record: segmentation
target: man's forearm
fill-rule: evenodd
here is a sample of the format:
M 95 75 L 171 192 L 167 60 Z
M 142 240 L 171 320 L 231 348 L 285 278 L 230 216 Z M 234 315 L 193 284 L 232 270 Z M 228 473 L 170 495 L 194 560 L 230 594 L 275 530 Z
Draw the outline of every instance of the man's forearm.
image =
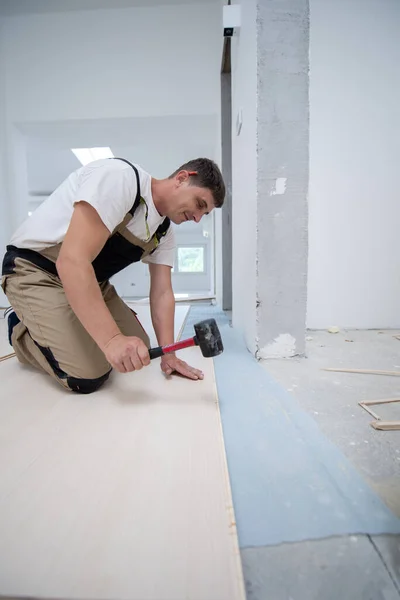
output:
M 72 309 L 82 324 L 101 349 L 103 351 L 110 340 L 121 332 L 106 305 L 104 301 L 91 264 L 87 261 L 76 260 L 72 258 L 67 257 L 57 262 L 57 269 L 65 291 L 68 300 Z
M 174 343 L 174 327 L 175 305 L 175 299 L 172 289 L 167 290 L 160 294 L 150 293 L 150 298 L 151 314 L 153 325 L 159 345 L 164 346 Z

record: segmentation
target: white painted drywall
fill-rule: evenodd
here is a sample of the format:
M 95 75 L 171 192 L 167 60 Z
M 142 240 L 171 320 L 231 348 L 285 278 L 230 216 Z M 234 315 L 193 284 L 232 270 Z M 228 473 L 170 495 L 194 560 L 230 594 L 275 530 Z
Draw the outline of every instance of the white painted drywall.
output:
M 5 162 L 6 158 L 5 113 L 5 97 L 4 74 L 4 66 L 3 62 L 4 52 L 3 40 L 4 36 L 4 19 L 0 18 L 0 265 L 1 263 L 7 241 L 9 226 L 9 215 L 7 199 L 6 170 Z M 0 289 L 0 307 L 8 305 L 8 302 L 1 288 Z
M 13 121 L 45 121 L 71 119 L 169 115 L 214 114 L 219 105 L 219 59 L 220 17 L 218 4 L 205 2 L 191 5 L 147 7 L 9 17 L 5 37 L 7 52 L 7 71 L 6 76 L 8 118 Z
M 233 325 L 243 333 L 249 350 L 254 353 L 256 349 L 256 182 L 257 173 L 256 152 L 256 0 L 245 0 L 241 3 L 242 23 L 239 31 L 232 39 L 232 148 L 233 154 L 232 169 L 233 173 L 232 188 L 232 213 L 233 229 L 232 233 L 233 243 L 232 253 L 233 271 L 232 291 L 233 297 Z M 239 136 L 236 127 L 237 114 L 241 112 L 243 121 Z
M 71 147 L 110 146 L 113 154 L 138 163 L 155 177 L 161 178 L 169 175 L 190 158 L 198 156 L 209 156 L 214 157 L 217 153 L 216 142 L 218 131 L 218 117 L 214 115 L 168 116 L 157 117 L 105 120 L 96 120 L 96 131 L 92 131 L 91 121 L 86 120 L 68 121 L 68 132 L 60 125 L 41 127 L 35 133 L 33 128 L 29 127 L 30 134 L 27 145 L 28 163 L 28 183 L 30 192 L 50 191 L 56 188 L 72 171 L 81 165 L 71 151 Z
M 93 123 L 92 134 L 96 131 L 97 125 L 105 122 L 110 132 L 110 125 L 125 127 L 125 119 L 143 119 L 141 130 L 141 143 L 143 143 L 143 128 L 149 125 L 145 118 L 186 117 L 187 121 L 176 132 L 177 139 L 185 130 L 187 159 L 190 153 L 191 119 L 203 116 L 216 118 L 220 109 L 219 85 L 221 24 L 222 16 L 219 3 L 198 3 L 200 4 L 83 11 L 15 16 L 7 17 L 4 31 L 6 112 L 8 168 L 10 175 L 10 203 L 14 208 L 10 219 L 13 230 L 27 214 L 27 189 L 21 190 L 26 173 L 25 165 L 17 159 L 23 142 L 20 133 L 28 137 L 30 129 L 47 132 L 46 127 L 61 123 L 65 130 Z M 170 155 L 167 138 L 154 151 L 159 155 Z M 217 130 L 216 126 L 209 144 L 212 154 L 216 147 Z M 154 130 L 150 137 L 154 144 Z M 134 138 L 129 145 L 137 143 Z
M 215 238 L 214 247 L 214 285 L 216 301 L 219 306 L 222 306 L 223 280 L 223 271 L 224 267 L 222 259 L 222 210 L 216 210 L 214 216 L 214 234 Z M 228 264 L 225 268 L 229 268 Z
M 220 69 L 222 34 L 222 6 L 215 1 L 157 6 L 11 16 L 6 18 L 5 44 L 5 87 L 8 170 L 10 177 L 9 211 L 10 219 L 9 235 L 27 215 L 29 208 L 29 190 L 37 192 L 50 191 L 77 165 L 68 159 L 68 147 L 80 145 L 110 145 L 127 158 L 140 163 L 156 176 L 164 176 L 190 158 L 203 155 L 218 160 L 220 96 Z M 46 163 L 49 172 L 47 177 L 38 168 L 39 162 L 43 167 L 43 154 L 55 153 Z M 42 148 L 35 144 L 39 139 L 43 144 Z M 65 145 L 66 139 L 74 145 Z
M 230 265 L 224 265 L 222 258 L 222 210 L 217 210 L 214 216 L 214 286 L 216 297 L 216 301 L 220 307 L 222 305 L 223 283 L 223 272 L 224 266 L 229 269 Z M 220 108 L 217 114 L 217 135 L 215 145 L 215 158 L 219 165 L 222 165 L 221 114 L 221 76 L 219 72 L 219 91 L 218 89 Z M 222 17 L 225 0 L 218 0 L 218 6 L 220 22 L 219 45 L 217 58 L 219 65 L 221 65 L 224 43 L 224 38 L 222 34 L 223 28 Z
M 394 0 L 311 0 L 310 141 L 309 240 L 308 328 L 323 328 L 333 325 L 361 328 L 400 327 L 400 246 L 399 242 L 400 196 L 398 175 L 400 151 L 400 2 Z
M 30 0 L 3 0 L 0 4 L 0 15 L 14 15 L 30 13 L 52 13 L 73 11 L 80 10 L 97 10 L 101 8 L 116 8 L 146 6 L 151 6 L 179 4 L 191 4 L 196 3 L 200 0 L 113 0 L 112 3 L 108 0 L 62 0 L 62 2 L 51 0 L 34 0 L 34 3 Z

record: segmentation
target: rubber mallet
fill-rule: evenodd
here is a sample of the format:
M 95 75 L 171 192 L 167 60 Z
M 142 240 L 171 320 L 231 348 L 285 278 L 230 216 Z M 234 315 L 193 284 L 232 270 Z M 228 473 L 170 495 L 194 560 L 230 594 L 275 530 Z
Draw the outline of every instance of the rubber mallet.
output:
M 207 319 L 194 325 L 195 335 L 194 337 L 166 346 L 153 348 L 149 349 L 150 358 L 152 359 L 160 357 L 166 354 L 171 353 L 186 348 L 194 346 L 199 346 L 203 356 L 208 358 L 217 356 L 222 353 L 224 349 L 219 329 L 215 320 L 216 319 Z

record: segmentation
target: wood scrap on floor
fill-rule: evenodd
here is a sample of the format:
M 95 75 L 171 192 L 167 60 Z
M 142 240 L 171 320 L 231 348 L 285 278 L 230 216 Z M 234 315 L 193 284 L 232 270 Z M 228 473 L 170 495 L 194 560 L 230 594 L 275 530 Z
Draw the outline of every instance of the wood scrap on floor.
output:
M 400 371 L 389 371 L 381 370 L 359 369 L 355 369 L 335 368 L 324 368 L 323 370 L 327 371 L 336 372 L 350 373 L 365 374 L 370 374 L 390 376 L 400 376 Z
M 15 353 L 11 353 L 0 357 L 0 362 L 7 360 L 14 357 L 15 356 L 17 355 Z
M 359 402 L 358 404 L 372 416 L 377 420 L 371 423 L 371 426 L 379 430 L 396 430 L 400 429 L 400 421 L 382 421 L 380 416 L 368 407 L 370 406 L 387 404 L 400 402 L 400 398 L 393 398 L 389 399 L 384 399 L 380 400 Z
M 391 430 L 400 430 L 400 421 L 385 421 L 377 420 L 377 421 L 371 423 L 372 427 L 378 430 L 390 431 Z
M 361 403 L 368 406 L 383 404 L 393 403 L 400 402 L 400 398 L 394 398 L 392 399 L 386 399 L 371 401 L 365 401 Z
M 381 420 L 380 419 L 379 415 L 378 415 L 364 403 L 363 402 L 359 402 L 359 405 L 367 412 L 373 417 L 377 420 Z
M 384 399 L 372 401 L 362 401 L 357 403 L 376 420 L 371 422 L 371 426 L 379 430 L 400 430 L 400 421 L 382 421 L 378 414 L 370 408 L 370 406 L 386 404 L 400 402 L 400 398 L 391 398 L 387 399 Z M 377 370 L 365 369 L 330 368 L 324 368 L 325 371 L 361 374 L 381 375 L 388 376 L 400 376 L 400 372 L 396 371 Z M 400 335 L 398 336 L 392 336 L 400 339 Z

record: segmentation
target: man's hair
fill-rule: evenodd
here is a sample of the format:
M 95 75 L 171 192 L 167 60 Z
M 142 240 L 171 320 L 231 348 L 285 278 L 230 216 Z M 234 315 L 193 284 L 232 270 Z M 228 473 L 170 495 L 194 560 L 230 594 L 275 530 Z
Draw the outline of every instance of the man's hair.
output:
M 177 169 L 169 178 L 172 178 L 178 174 L 181 170 L 194 171 L 198 174 L 190 176 L 190 185 L 192 185 L 209 189 L 212 193 L 214 201 L 215 207 L 219 208 L 223 206 L 225 195 L 225 186 L 221 171 L 214 161 L 206 158 L 198 158 L 189 161 Z

